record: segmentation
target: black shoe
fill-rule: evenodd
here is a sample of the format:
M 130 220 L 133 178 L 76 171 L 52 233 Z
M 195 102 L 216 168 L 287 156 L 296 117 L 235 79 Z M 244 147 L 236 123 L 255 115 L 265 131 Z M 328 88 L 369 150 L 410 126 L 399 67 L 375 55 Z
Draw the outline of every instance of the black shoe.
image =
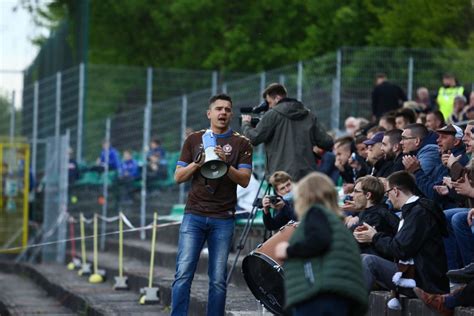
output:
M 448 271 L 447 274 L 448 278 L 454 283 L 468 283 L 473 280 L 474 280 L 474 263 L 472 263 L 468 265 L 461 269 L 453 270 Z

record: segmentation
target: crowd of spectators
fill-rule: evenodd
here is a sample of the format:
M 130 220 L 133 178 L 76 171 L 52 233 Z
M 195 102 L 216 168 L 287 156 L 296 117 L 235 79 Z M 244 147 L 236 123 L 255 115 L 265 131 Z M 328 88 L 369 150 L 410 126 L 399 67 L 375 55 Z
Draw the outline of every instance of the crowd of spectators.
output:
M 345 197 L 341 208 L 345 216 L 345 224 L 359 244 L 367 289 L 384 289 L 393 291 L 393 299 L 388 303 L 389 308 L 400 309 L 402 305 L 397 301 L 399 293 L 412 297 L 417 296 L 430 306 L 444 315 L 452 315 L 455 306 L 474 306 L 474 116 L 474 92 L 468 93 L 456 80 L 454 76 L 448 74 L 443 77 L 443 84 L 435 94 L 431 95 L 426 87 L 417 88 L 415 101 L 407 101 L 404 91 L 388 80 L 386 75 L 381 74 L 376 77 L 376 86 L 372 95 L 372 117 L 370 122 L 364 118 L 348 117 L 345 121 L 345 134 L 335 139 L 333 152 L 313 148 L 319 170 L 329 176 L 337 186 L 341 186 Z M 288 209 L 293 206 L 283 198 L 273 205 L 267 199 L 263 208 L 266 228 L 274 230 L 282 226 L 281 219 L 290 220 Z M 268 210 L 270 206 L 276 211 L 273 220 Z M 275 173 L 271 179 L 282 175 Z M 276 189 L 281 183 L 274 183 Z

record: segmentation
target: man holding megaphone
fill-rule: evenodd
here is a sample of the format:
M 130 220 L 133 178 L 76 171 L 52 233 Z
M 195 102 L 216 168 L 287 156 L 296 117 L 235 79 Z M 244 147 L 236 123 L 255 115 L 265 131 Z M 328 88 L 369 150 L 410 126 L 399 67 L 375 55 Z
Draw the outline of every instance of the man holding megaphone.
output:
M 250 180 L 252 168 L 252 147 L 249 140 L 231 129 L 230 124 L 232 117 L 232 100 L 228 95 L 220 94 L 210 98 L 207 116 L 210 122 L 209 129 L 192 133 L 185 140 L 175 173 L 175 182 L 180 183 L 191 180 L 191 187 L 185 209 L 185 214 L 180 228 L 175 278 L 172 288 L 172 315 L 188 315 L 190 289 L 202 247 L 207 240 L 209 254 L 209 281 L 208 315 L 223 315 L 225 310 L 227 267 L 227 261 L 234 230 L 234 216 L 237 199 L 236 194 L 237 184 L 246 188 Z

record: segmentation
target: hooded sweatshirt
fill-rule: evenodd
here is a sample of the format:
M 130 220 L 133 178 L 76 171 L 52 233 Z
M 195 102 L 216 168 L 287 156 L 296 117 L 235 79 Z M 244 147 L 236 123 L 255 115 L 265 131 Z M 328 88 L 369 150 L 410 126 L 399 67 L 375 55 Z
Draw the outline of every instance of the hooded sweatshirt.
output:
M 312 150 L 313 146 L 316 145 L 325 150 L 332 150 L 333 141 L 324 128 L 319 124 L 315 115 L 300 102 L 294 99 L 284 98 L 265 114 L 255 128 L 252 128 L 249 122 L 242 122 L 242 133 L 251 140 L 252 145 L 265 144 L 266 156 L 266 176 L 267 178 L 276 171 L 285 171 L 292 177 L 293 181 L 297 181 L 309 173 L 317 170 L 317 166 L 314 154 Z

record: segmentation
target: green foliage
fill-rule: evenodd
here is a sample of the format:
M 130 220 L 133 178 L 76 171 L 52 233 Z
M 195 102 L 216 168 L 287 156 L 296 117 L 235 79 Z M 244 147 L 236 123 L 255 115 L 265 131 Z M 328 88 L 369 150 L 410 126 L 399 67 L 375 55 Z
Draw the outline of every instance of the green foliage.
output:
M 294 0 L 229 1 L 221 0 L 185 0 L 163 1 L 129 0 L 90 0 L 89 41 L 89 62 L 93 64 L 124 64 L 142 66 L 169 67 L 193 69 L 211 69 L 253 72 L 277 67 L 333 51 L 342 46 L 378 46 L 420 48 L 468 48 L 473 31 L 474 11 L 470 0 L 324 0 L 316 1 Z M 36 11 L 36 15 L 45 20 L 57 21 L 61 16 L 70 17 L 77 8 L 77 1 L 67 0 L 53 0 L 46 7 Z M 22 0 L 30 5 L 34 0 Z

